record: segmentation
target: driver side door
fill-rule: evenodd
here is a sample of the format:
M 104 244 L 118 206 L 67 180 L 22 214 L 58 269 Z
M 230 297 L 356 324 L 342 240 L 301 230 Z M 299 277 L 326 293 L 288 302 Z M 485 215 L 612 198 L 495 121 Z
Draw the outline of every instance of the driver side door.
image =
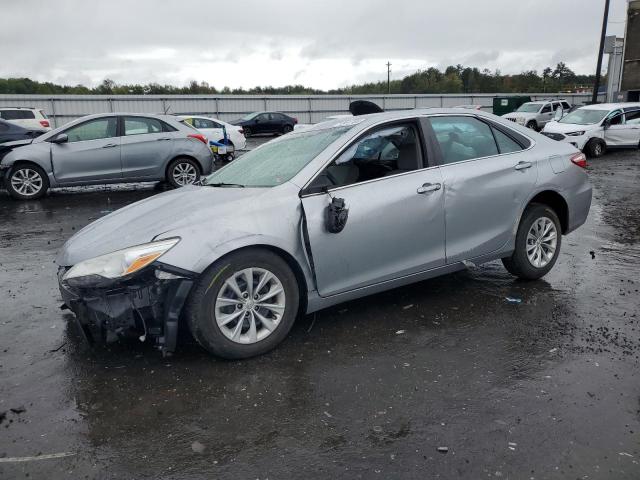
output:
M 302 193 L 301 198 L 305 217 L 306 231 L 314 264 L 318 291 L 321 296 L 325 297 L 389 281 L 445 265 L 445 245 L 442 179 L 439 168 L 429 166 L 424 150 L 418 123 L 404 122 L 400 124 L 387 125 L 368 132 L 349 146 L 322 171 Z M 338 233 L 330 233 L 327 224 L 328 208 L 334 198 L 343 199 L 348 210 L 348 217 L 343 230 Z
M 116 116 L 108 116 L 108 117 L 96 118 L 73 126 L 62 132 L 68 135 L 68 141 L 63 143 L 51 143 L 51 154 L 54 176 L 59 183 L 65 185 L 77 183 L 99 183 L 103 181 L 112 181 L 121 178 L 122 169 L 121 162 L 121 139 L 117 133 L 117 126 L 118 120 Z

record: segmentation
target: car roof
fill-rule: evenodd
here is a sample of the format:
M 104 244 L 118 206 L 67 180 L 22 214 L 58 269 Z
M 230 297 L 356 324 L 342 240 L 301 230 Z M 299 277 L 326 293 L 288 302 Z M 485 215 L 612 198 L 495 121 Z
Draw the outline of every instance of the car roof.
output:
M 594 110 L 611 110 L 621 108 L 640 107 L 640 103 L 631 103 L 626 102 L 622 103 L 608 103 L 598 104 L 586 105 L 579 108 L 586 108 Z

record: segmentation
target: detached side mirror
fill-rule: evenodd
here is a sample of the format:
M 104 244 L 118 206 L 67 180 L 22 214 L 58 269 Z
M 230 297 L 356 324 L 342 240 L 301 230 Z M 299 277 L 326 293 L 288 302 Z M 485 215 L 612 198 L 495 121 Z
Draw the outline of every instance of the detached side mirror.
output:
M 605 130 L 610 128 L 611 126 L 611 120 L 609 119 L 605 119 L 602 125 Z
M 68 135 L 64 133 L 61 133 L 57 135 L 57 136 L 50 140 L 52 144 L 53 143 L 59 144 L 68 142 Z

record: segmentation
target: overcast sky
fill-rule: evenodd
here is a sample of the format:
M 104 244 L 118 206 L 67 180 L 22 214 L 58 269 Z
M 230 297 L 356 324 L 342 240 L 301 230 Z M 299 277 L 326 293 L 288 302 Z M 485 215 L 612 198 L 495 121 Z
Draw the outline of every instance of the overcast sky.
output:
M 392 78 L 400 78 L 417 70 L 460 63 L 510 73 L 542 68 L 564 60 L 577 74 L 594 72 L 604 0 L 236 0 L 217 1 L 211 0 L 0 0 L 0 77 L 24 76 L 43 81 L 94 86 L 109 77 L 119 83 L 164 83 L 182 86 L 191 80 L 206 81 L 218 88 L 297 84 L 326 89 L 367 81 L 386 80 L 386 61 L 392 61 Z M 611 0 L 608 33 L 623 36 L 627 0 Z

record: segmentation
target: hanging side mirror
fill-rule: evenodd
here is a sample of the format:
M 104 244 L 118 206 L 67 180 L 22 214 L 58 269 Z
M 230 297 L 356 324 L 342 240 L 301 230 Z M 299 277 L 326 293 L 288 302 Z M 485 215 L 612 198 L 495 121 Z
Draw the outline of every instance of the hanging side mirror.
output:
M 346 225 L 348 217 L 348 210 L 345 205 L 345 200 L 342 198 L 332 198 L 331 204 L 327 208 L 327 215 L 326 224 L 327 230 L 331 233 L 340 233 Z
M 59 144 L 68 142 L 68 135 L 64 133 L 61 133 L 49 141 L 52 143 L 54 143 Z

